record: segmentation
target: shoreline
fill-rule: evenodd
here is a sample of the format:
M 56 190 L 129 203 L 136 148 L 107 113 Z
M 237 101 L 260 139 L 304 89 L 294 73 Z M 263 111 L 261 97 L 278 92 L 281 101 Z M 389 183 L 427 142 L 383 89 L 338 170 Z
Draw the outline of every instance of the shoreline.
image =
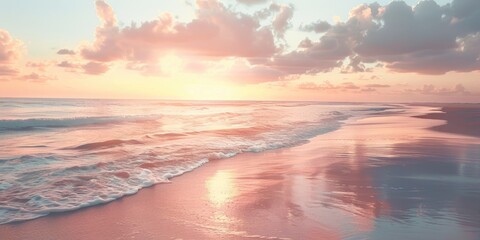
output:
M 453 143 L 463 147 L 471 145 L 470 138 L 438 131 L 440 120 L 450 122 L 449 129 L 461 123 L 442 116 L 425 114 L 429 117 L 415 117 L 414 113 L 373 116 L 345 124 L 341 129 L 312 138 L 308 144 L 256 153 L 245 153 L 228 159 L 212 161 L 205 166 L 175 178 L 169 184 L 158 184 L 109 203 L 68 212 L 51 214 L 34 220 L 0 225 L 0 235 L 8 239 L 214 239 L 222 238 L 235 239 L 338 239 L 351 237 L 381 239 L 375 230 L 381 218 L 386 217 L 384 224 L 390 223 L 387 217 L 397 220 L 402 218 L 395 215 L 396 202 L 383 196 L 393 190 L 375 182 L 376 178 L 387 178 L 383 175 L 398 165 L 394 162 L 404 158 L 419 164 L 423 161 L 431 161 L 430 157 L 416 161 L 416 155 L 436 151 L 439 145 L 444 148 Z M 474 220 L 479 216 L 473 211 L 471 216 L 464 217 L 473 228 L 473 237 L 480 236 L 480 221 Z M 400 239 L 408 235 L 393 231 L 392 239 Z M 442 152 L 447 163 L 456 152 Z M 467 201 L 466 206 L 472 207 L 472 203 Z M 457 229 L 447 229 L 458 234 Z M 416 154 L 408 156 L 409 151 Z

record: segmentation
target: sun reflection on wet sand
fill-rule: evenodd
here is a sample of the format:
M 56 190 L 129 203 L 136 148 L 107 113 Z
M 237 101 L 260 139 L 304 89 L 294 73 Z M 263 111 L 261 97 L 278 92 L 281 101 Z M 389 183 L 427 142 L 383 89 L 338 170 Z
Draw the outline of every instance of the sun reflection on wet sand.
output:
M 213 176 L 206 181 L 206 186 L 208 190 L 208 197 L 211 203 L 217 206 L 221 206 L 228 202 L 232 200 L 237 193 L 237 189 L 233 179 L 234 175 L 231 171 L 224 170 L 226 171 L 219 171 Z
M 210 202 L 213 207 L 213 211 L 211 215 L 212 225 L 208 227 L 215 232 L 225 235 L 237 235 L 236 227 L 239 220 L 230 215 L 227 210 L 228 208 L 228 204 L 232 202 L 238 194 L 238 189 L 234 179 L 236 174 L 232 171 L 228 170 L 219 170 L 211 177 L 205 181 L 205 186 L 207 190 L 208 201 Z

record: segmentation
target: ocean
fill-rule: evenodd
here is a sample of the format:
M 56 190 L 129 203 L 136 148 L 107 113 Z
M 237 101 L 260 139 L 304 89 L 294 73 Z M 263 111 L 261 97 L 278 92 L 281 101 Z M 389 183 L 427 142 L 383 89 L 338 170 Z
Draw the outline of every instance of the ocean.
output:
M 55 212 L 62 212 L 108 202 L 135 193 L 141 189 L 155 184 L 169 182 L 172 178 L 193 170 L 209 162 L 225 159 L 247 152 L 259 152 L 303 144 L 313 137 L 339 129 L 345 122 L 370 115 L 402 111 L 403 105 L 387 104 L 358 104 L 303 102 L 207 101 L 120 100 L 57 99 L 0 99 L 0 224 L 37 218 Z

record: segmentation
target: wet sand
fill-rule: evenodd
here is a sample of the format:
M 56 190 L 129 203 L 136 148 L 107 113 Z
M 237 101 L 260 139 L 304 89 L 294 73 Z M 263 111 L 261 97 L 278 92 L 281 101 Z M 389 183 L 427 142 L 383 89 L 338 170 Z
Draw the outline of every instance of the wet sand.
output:
M 449 125 L 449 129 L 464 128 L 460 121 L 435 115 L 419 118 L 414 116 L 424 115 L 431 108 L 415 106 L 403 113 L 373 116 L 369 118 L 348 122 L 342 129 L 314 138 L 308 143 L 300 146 L 258 153 L 243 154 L 230 159 L 214 161 L 194 171 L 174 179 L 168 184 L 159 184 L 128 197 L 106 204 L 72 212 L 56 214 L 26 222 L 0 225 L 0 239 L 354 239 L 480 239 L 480 138 L 458 134 L 463 132 L 442 131 L 438 126 Z
M 437 131 L 457 134 L 461 134 L 465 135 L 470 136 L 480 137 L 480 104 L 449 104 L 441 107 L 441 111 L 418 116 L 416 116 L 420 118 L 433 119 L 445 120 L 447 122 L 441 125 L 430 128 Z

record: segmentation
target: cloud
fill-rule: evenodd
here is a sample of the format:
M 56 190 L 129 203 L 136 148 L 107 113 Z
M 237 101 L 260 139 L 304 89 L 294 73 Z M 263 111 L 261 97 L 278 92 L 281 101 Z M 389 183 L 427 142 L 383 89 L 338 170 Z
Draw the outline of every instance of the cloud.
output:
M 61 49 L 57 51 L 57 54 L 60 55 L 75 55 L 75 51 L 68 49 Z
M 287 74 L 313 74 L 332 70 L 338 68 L 344 73 L 368 72 L 382 66 L 393 71 L 426 74 L 443 74 L 450 71 L 465 72 L 480 70 L 480 1 L 474 0 L 455 0 L 450 4 L 439 6 L 434 0 L 425 0 L 412 7 L 401 1 L 394 1 L 384 7 L 376 3 L 368 5 L 362 4 L 351 10 L 347 21 L 337 23 L 333 25 L 321 20 L 302 26 L 300 30 L 317 32 L 322 36 L 317 40 L 305 39 L 301 41 L 297 49 L 285 54 L 275 56 L 271 66 L 283 70 Z
M 63 68 L 79 68 L 80 66 L 80 65 L 72 63 L 68 61 L 63 61 L 61 62 L 56 64 L 56 66 Z
M 35 68 L 39 71 L 41 72 L 45 72 L 50 65 L 51 67 L 52 63 L 50 62 L 46 62 L 36 61 L 38 62 L 28 61 L 25 66 L 31 68 Z
M 300 29 L 300 30 L 307 31 L 312 31 L 318 33 L 323 33 L 327 31 L 332 27 L 328 22 L 320 20 L 314 23 L 309 24 L 305 26 L 301 26 Z
M 441 50 L 455 47 L 455 34 L 447 19 L 442 18 L 442 10 L 440 6 L 433 1 L 426 0 L 421 2 L 413 9 L 402 1 L 395 1 L 386 6 L 383 14 L 381 18 L 383 24 L 379 27 L 372 28 L 368 30 L 366 36 L 356 48 L 356 52 L 363 56 L 386 56 L 391 55 L 406 54 L 418 51 L 433 50 Z
M 60 68 L 62 68 L 67 72 L 76 73 L 81 72 L 85 72 L 84 66 L 85 64 L 78 63 L 69 61 L 62 61 L 57 63 L 56 62 L 56 66 Z
M 102 71 L 92 71 L 98 75 L 108 70 L 108 62 L 123 61 L 127 69 L 139 71 L 145 74 L 164 74 L 158 60 L 170 54 L 176 55 L 183 59 L 194 59 L 195 63 L 189 60 L 188 66 L 202 66 L 199 68 L 187 66 L 186 70 L 205 71 L 203 62 L 231 59 L 247 60 L 247 63 L 238 65 L 238 70 L 231 70 L 239 75 L 244 76 L 247 82 L 257 81 L 261 82 L 288 79 L 288 75 L 297 76 L 305 74 L 315 74 L 337 70 L 343 73 L 371 72 L 378 68 L 385 68 L 392 71 L 426 74 L 443 74 L 450 71 L 465 72 L 480 70 L 480 4 L 478 0 L 453 0 L 452 3 L 440 7 L 434 0 L 423 0 L 413 7 L 402 1 L 395 1 L 383 6 L 377 3 L 360 5 L 352 9 L 346 21 L 339 21 L 333 24 L 320 20 L 301 26 L 300 30 L 312 32 L 318 34 L 318 39 L 310 37 L 301 41 L 297 47 L 288 51 L 285 35 L 292 26 L 292 19 L 295 8 L 291 5 L 273 3 L 258 11 L 251 14 L 241 13 L 231 7 L 227 7 L 218 0 L 196 0 L 194 18 L 188 22 L 180 22 L 168 13 L 162 14 L 156 19 L 138 24 L 134 23 L 120 27 L 117 22 L 113 9 L 104 0 L 96 0 L 97 14 L 102 23 L 96 28 L 96 36 L 94 41 L 80 47 L 79 52 L 84 61 L 84 65 L 91 63 Z M 256 0 L 238 0 L 239 3 L 250 5 L 268 2 Z M 368 91 L 379 87 L 365 87 Z
M 313 42 L 308 38 L 306 38 L 300 42 L 298 46 L 299 49 L 305 49 L 313 47 Z
M 336 89 L 330 82 L 326 81 L 324 83 L 320 84 L 319 84 L 312 82 L 307 82 L 301 83 L 297 85 L 297 88 L 303 90 L 325 90 Z
M 354 49 L 356 53 L 363 57 L 373 58 L 380 62 L 384 62 L 386 67 L 392 70 L 400 72 L 414 72 L 424 74 L 443 74 L 450 71 L 462 72 L 480 70 L 480 39 L 479 35 L 480 27 L 480 2 L 473 0 L 454 0 L 451 4 L 441 7 L 433 0 L 420 1 L 413 9 L 402 1 L 395 1 L 384 7 L 380 20 L 373 28 L 368 29 L 364 38 Z
M 342 67 L 344 61 L 348 56 L 355 60 L 355 53 L 353 50 L 354 46 L 363 38 L 364 32 L 375 24 L 371 21 L 374 17 L 368 5 L 361 5 L 350 12 L 350 18 L 345 22 L 340 22 L 328 28 L 316 42 L 309 39 L 305 39 L 300 43 L 299 48 L 288 53 L 276 56 L 270 65 L 285 72 L 285 74 L 313 74 L 330 71 L 336 68 Z M 361 67 L 359 58 L 354 68 Z M 320 22 L 317 22 L 307 28 L 313 28 Z
M 193 60 L 194 61 L 188 61 L 185 65 L 185 69 L 190 72 L 199 73 L 204 72 L 206 71 L 208 67 L 207 64 L 202 63 L 201 61 L 197 61 Z
M 169 76 L 169 73 L 163 69 L 160 63 L 156 63 L 132 62 L 128 62 L 126 65 L 126 69 L 141 72 L 143 75 L 148 76 Z
M 171 14 L 162 14 L 158 19 L 145 22 L 138 26 L 134 24 L 123 28 L 118 27 L 111 7 L 103 1 L 97 1 L 97 13 L 103 24 L 96 29 L 96 39 L 92 45 L 84 47 L 81 51 L 82 56 L 89 61 L 108 62 L 117 60 L 140 61 L 144 62 L 157 60 L 159 56 L 170 51 L 175 51 L 181 54 L 208 57 L 241 57 L 250 58 L 271 56 L 276 50 L 272 33 L 267 27 L 261 27 L 257 19 L 245 14 L 232 11 L 216 0 L 197 0 L 196 18 L 187 23 L 176 22 Z
M 272 3 L 270 6 L 270 10 L 273 12 L 277 12 L 273 21 L 272 24 L 274 31 L 279 38 L 283 38 L 287 29 L 291 27 L 291 22 L 290 24 L 291 19 L 293 16 L 294 9 L 293 5 L 289 5 Z
M 385 84 L 384 84 L 366 84 L 365 87 L 370 88 L 388 88 L 392 86 Z
M 25 50 L 23 44 L 20 40 L 14 39 L 7 31 L 0 29 L 0 81 L 9 80 L 17 80 L 35 82 L 45 82 L 56 78 L 45 75 L 33 72 L 29 74 L 25 74 L 18 69 L 20 64 L 21 57 Z M 47 67 L 50 66 L 50 62 L 36 62 L 28 61 L 25 65 L 25 67 L 34 68 L 41 72 L 45 72 Z
M 452 18 L 452 25 L 454 25 L 458 34 L 464 36 L 462 35 L 467 35 L 471 33 L 480 31 L 480 1 L 474 0 L 454 0 L 445 10 Z
M 81 48 L 81 54 L 85 59 L 90 60 L 105 62 L 121 59 L 125 53 L 120 44 L 120 35 L 118 27 L 116 25 L 116 21 L 114 13 L 111 7 L 103 1 L 99 0 L 96 2 L 97 16 L 101 19 L 102 25 L 96 28 L 96 38 L 92 46 Z
M 9 80 L 13 79 L 17 77 L 19 73 L 16 64 L 23 52 L 23 43 L 19 40 L 13 38 L 6 30 L 0 29 L 0 80 Z
M 343 83 L 342 86 L 343 89 L 352 89 L 350 90 L 360 89 L 360 87 L 351 82 L 345 82 L 347 83 Z
M 312 74 L 329 71 L 336 67 L 340 67 L 342 64 L 342 60 L 351 55 L 349 30 L 343 26 L 338 26 L 324 34 L 318 41 L 305 40 L 300 43 L 301 48 L 285 54 L 275 56 L 273 60 L 269 65 L 288 74 Z
M 341 69 L 341 73 L 350 73 L 367 72 L 371 72 L 372 68 L 367 67 L 365 63 L 371 63 L 376 61 L 374 60 L 369 60 L 365 58 L 363 58 L 357 55 L 351 55 L 348 57 L 348 61 L 344 61 L 342 66 Z
M 378 91 L 374 88 L 364 88 L 359 91 L 363 92 L 374 92 Z
M 337 84 L 334 84 L 329 81 L 324 81 L 319 83 L 310 81 L 311 82 L 303 82 L 296 85 L 297 89 L 311 91 L 319 91 L 338 92 L 357 93 L 357 94 L 373 92 L 378 92 L 380 93 L 391 87 L 390 85 L 382 84 L 372 84 L 358 85 L 352 82 L 345 82 Z
M 247 5 L 251 5 L 260 4 L 268 2 L 268 0 L 237 0 L 237 2 Z
M 9 33 L 6 31 L 2 29 L 0 29 L 0 64 L 8 64 L 13 62 L 19 58 L 21 54 L 23 46 L 22 42 L 11 37 Z
M 279 80 L 286 75 L 282 72 L 276 69 L 261 65 L 253 65 L 245 60 L 237 59 L 226 71 L 220 74 L 220 77 L 241 83 L 252 84 L 266 82 L 271 82 Z
M 45 82 L 51 80 L 55 79 L 54 78 L 44 75 L 43 75 L 36 73 L 31 73 L 31 74 L 19 76 L 17 79 L 20 80 L 33 82 L 37 82 L 40 83 Z
M 422 88 L 412 89 L 406 89 L 405 92 L 412 93 L 417 93 L 425 95 L 442 95 L 446 96 L 463 95 L 473 95 L 475 94 L 467 90 L 466 89 L 462 84 L 458 84 L 451 88 L 438 88 L 431 84 L 424 84 Z
M 15 69 L 9 66 L 3 65 L 0 64 L 0 77 L 7 76 L 16 76 L 18 73 L 19 72 Z
M 425 74 L 443 74 L 450 71 L 465 72 L 480 70 L 480 33 L 476 33 L 475 35 L 469 35 L 456 41 L 458 45 L 456 48 L 436 51 L 422 51 L 393 57 L 386 65 L 389 68 L 398 72 L 415 72 Z
M 88 63 L 81 66 L 84 71 L 86 74 L 95 75 L 99 75 L 104 73 L 108 71 L 109 68 L 108 67 L 106 64 L 98 62 L 88 62 Z
M 98 17 L 102 20 L 104 28 L 105 27 L 113 27 L 115 26 L 117 21 L 113 10 L 105 1 L 101 0 L 97 0 L 95 4 L 96 4 L 96 10 Z
M 321 83 L 308 82 L 304 82 L 297 85 L 297 88 L 303 90 L 327 91 L 351 91 L 360 89 L 360 87 L 351 82 L 346 82 L 336 85 L 333 84 L 328 81 L 325 81 Z

